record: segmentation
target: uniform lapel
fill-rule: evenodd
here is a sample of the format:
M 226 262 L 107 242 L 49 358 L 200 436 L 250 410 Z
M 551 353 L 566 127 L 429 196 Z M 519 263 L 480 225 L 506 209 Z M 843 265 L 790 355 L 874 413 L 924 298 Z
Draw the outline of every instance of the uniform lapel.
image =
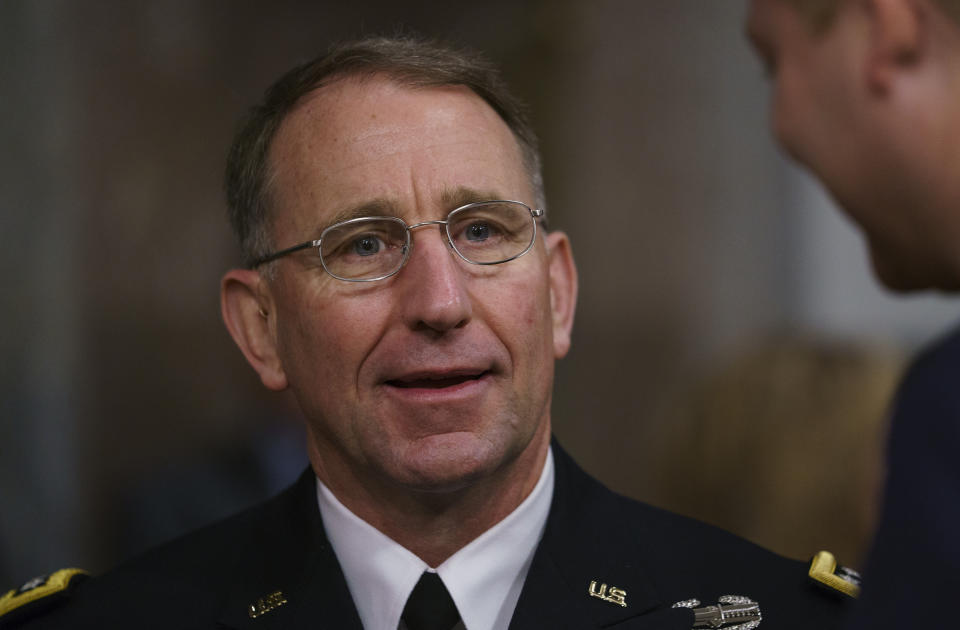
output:
M 544 536 L 536 552 L 509 630 L 530 630 L 542 628 L 566 628 L 669 629 L 688 630 L 692 625 L 692 612 L 682 609 L 671 609 L 658 592 L 648 568 L 643 563 L 644 555 L 636 543 L 636 534 L 626 531 L 616 497 L 585 474 L 554 441 L 552 445 L 556 464 L 554 495 Z
M 615 496 L 586 475 L 554 441 L 552 446 L 556 464 L 554 495 L 544 537 L 538 546 L 509 630 L 613 628 L 617 630 L 690 630 L 693 615 L 688 609 L 671 609 L 658 591 L 633 532 L 627 531 Z M 263 523 L 264 535 L 259 548 L 237 551 L 249 556 L 247 575 L 239 576 L 226 600 L 219 622 L 220 627 L 247 630 L 363 630 L 338 561 L 325 535 L 316 500 L 315 477 L 309 468 L 283 500 L 276 503 Z M 614 588 L 623 593 L 624 606 L 619 605 Z M 257 606 L 257 615 L 250 616 L 251 606 Z
M 363 630 L 360 621 L 335 554 L 326 537 L 316 499 L 315 477 L 309 467 L 291 490 L 287 499 L 278 503 L 264 522 L 264 539 L 260 549 L 238 550 L 251 556 L 251 569 L 247 578 L 239 581 L 227 599 L 219 622 L 221 627 L 243 630 Z M 251 617 L 251 605 L 256 609 Z

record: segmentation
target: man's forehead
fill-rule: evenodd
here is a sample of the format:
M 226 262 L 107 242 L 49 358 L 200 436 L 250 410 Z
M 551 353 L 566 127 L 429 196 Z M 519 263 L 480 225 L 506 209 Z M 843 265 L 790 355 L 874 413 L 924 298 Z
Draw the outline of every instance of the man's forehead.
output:
M 270 189 L 273 206 L 285 206 L 295 197 L 297 206 L 322 210 L 323 220 L 317 227 L 315 217 L 298 229 L 310 229 L 361 216 L 398 216 L 407 219 L 410 211 L 400 200 L 408 190 L 428 191 L 432 213 L 474 201 L 528 196 L 528 180 L 519 143 L 500 116 L 473 91 L 463 86 L 409 87 L 385 77 L 356 78 L 348 77 L 314 90 L 286 117 L 270 149 Z
M 452 138 L 462 142 L 473 142 L 480 146 L 501 148 L 505 140 L 521 155 L 519 144 L 501 117 L 473 91 L 463 86 L 440 86 L 420 87 L 403 85 L 387 77 L 376 75 L 372 77 L 346 77 L 316 89 L 304 97 L 283 120 L 270 147 L 270 166 L 276 166 L 279 161 L 292 158 L 309 161 L 315 156 L 326 154 L 329 168 L 338 168 L 348 165 L 351 158 L 369 160 L 381 153 L 401 151 L 408 144 L 431 140 L 441 142 Z
M 474 91 L 464 85 L 419 85 L 409 84 L 383 73 L 369 75 L 348 75 L 334 78 L 313 89 L 300 98 L 282 123 L 281 128 L 298 119 L 308 118 L 328 125 L 340 118 L 350 118 L 359 109 L 388 107 L 389 102 L 421 96 L 423 101 L 441 102 L 456 96 L 487 110 L 499 119 L 499 115 Z

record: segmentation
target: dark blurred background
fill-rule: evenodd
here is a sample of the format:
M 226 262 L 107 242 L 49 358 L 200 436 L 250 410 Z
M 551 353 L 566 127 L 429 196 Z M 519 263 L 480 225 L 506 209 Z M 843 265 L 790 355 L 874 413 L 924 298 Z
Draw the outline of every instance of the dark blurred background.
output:
M 855 566 L 873 525 L 886 407 L 904 357 L 953 318 L 958 304 L 936 297 L 896 299 L 875 288 L 859 236 L 833 209 L 816 183 L 784 162 L 767 135 L 767 85 L 741 34 L 745 0 L 491 0 L 468 2 L 129 1 L 6 0 L 0 4 L 0 253 L 4 282 L 0 315 L 0 585 L 63 566 L 82 566 L 98 571 L 159 540 L 260 499 L 295 477 L 305 463 L 298 414 L 285 396 L 266 393 L 219 322 L 218 283 L 222 272 L 239 261 L 226 220 L 220 178 L 235 122 L 277 75 L 342 38 L 405 28 L 486 50 L 529 104 L 541 137 L 552 226 L 569 232 L 582 276 L 572 354 L 559 365 L 554 417 L 557 436 L 588 470 L 619 491 L 723 525 L 787 555 L 803 557 L 828 547 Z

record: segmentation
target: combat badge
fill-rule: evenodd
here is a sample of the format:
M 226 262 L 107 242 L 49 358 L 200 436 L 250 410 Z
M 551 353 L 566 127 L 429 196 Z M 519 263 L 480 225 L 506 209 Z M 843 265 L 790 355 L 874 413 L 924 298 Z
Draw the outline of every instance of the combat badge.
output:
M 829 551 L 820 551 L 813 557 L 808 573 L 809 578 L 819 585 L 824 586 L 832 590 L 854 598 L 858 597 L 860 590 L 861 578 L 857 571 L 842 566 L 838 566 L 835 558 Z
M 276 591 L 259 599 L 248 607 L 248 614 L 250 618 L 255 618 L 272 611 L 288 602 L 282 591 Z
M 695 599 L 684 600 L 676 603 L 671 607 L 678 608 L 691 608 L 694 614 L 694 623 L 692 628 L 722 628 L 726 630 L 752 630 L 760 625 L 762 617 L 758 602 L 747 597 L 736 595 L 726 595 L 718 598 L 718 604 L 701 607 L 699 600 Z
M 89 575 L 81 569 L 69 568 L 57 571 L 51 574 L 34 578 L 17 589 L 9 591 L 0 598 L 0 622 L 10 622 L 25 618 L 58 603 L 67 597 L 70 592 L 77 584 Z

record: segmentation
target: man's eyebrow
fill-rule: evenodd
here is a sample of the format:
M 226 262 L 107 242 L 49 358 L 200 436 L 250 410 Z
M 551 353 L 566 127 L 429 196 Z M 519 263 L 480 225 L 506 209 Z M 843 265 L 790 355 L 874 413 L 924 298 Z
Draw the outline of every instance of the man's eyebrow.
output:
M 364 217 L 378 216 L 403 217 L 405 213 L 401 211 L 395 202 L 385 198 L 377 198 L 359 204 L 348 206 L 340 210 L 317 226 L 314 232 L 316 239 L 327 228 L 338 223 Z M 466 187 L 458 187 L 442 191 L 440 197 L 443 208 L 443 217 L 447 212 L 464 205 L 477 202 L 503 199 L 503 194 L 489 191 L 482 191 Z
M 494 192 L 487 190 L 482 191 L 466 187 L 458 187 L 451 189 L 446 189 L 441 194 L 441 201 L 448 212 L 449 211 L 467 204 L 483 201 L 500 200 L 505 199 L 501 193 Z
M 378 198 L 355 205 L 348 206 L 338 211 L 330 218 L 323 221 L 317 228 L 314 233 L 318 239 L 323 230 L 338 223 L 364 217 L 379 216 L 398 216 L 397 208 L 395 203 L 386 199 Z

